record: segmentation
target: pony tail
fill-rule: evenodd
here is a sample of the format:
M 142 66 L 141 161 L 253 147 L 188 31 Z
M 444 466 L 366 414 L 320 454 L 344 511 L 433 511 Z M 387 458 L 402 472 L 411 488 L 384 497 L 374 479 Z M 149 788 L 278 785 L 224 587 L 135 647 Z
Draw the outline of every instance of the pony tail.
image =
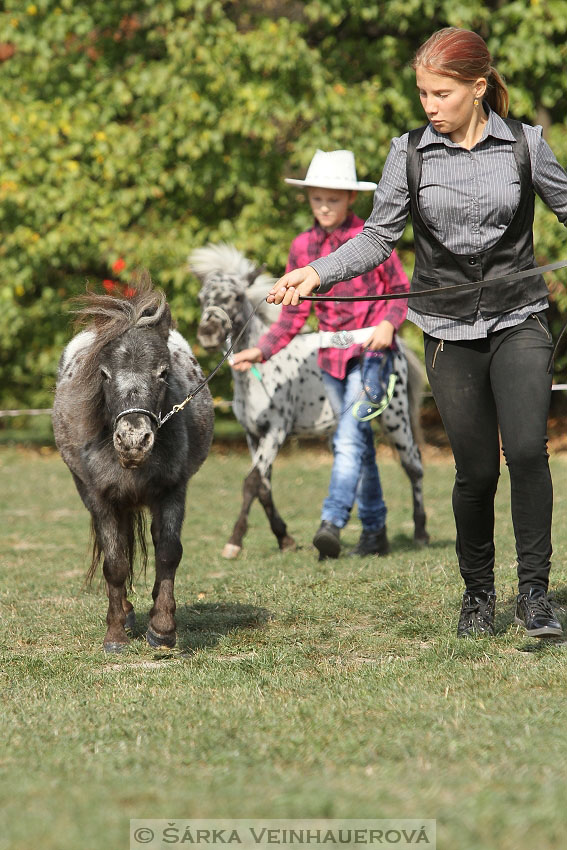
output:
M 507 88 L 501 76 L 497 70 L 491 66 L 487 80 L 488 85 L 485 95 L 485 99 L 493 110 L 499 115 L 504 118 L 508 115 L 509 107 L 509 96 Z

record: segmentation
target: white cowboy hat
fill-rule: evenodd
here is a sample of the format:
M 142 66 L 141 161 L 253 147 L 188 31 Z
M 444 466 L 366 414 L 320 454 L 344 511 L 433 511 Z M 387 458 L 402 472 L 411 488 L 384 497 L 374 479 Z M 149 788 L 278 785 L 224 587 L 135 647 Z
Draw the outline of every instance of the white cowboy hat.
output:
M 285 182 L 292 185 L 311 187 L 357 191 L 373 191 L 378 186 L 375 182 L 357 181 L 354 154 L 349 150 L 339 150 L 327 152 L 318 149 L 312 159 L 304 180 L 285 178 Z

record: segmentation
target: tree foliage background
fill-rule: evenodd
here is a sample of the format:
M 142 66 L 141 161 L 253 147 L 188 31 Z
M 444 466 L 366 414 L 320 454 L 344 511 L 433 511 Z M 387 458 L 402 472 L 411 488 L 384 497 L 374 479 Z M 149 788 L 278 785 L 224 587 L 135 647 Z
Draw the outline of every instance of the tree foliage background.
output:
M 144 265 L 167 294 L 182 331 L 192 337 L 198 315 L 197 282 L 185 269 L 188 251 L 208 241 L 229 240 L 276 275 L 282 272 L 291 238 L 311 221 L 301 194 L 283 183 L 283 176 L 302 176 L 315 149 L 353 148 L 360 179 L 378 179 L 392 138 L 423 122 L 410 63 L 416 48 L 437 28 L 451 24 L 474 29 L 486 38 L 497 66 L 509 84 L 512 116 L 541 124 L 561 163 L 567 163 L 567 18 L 564 0 L 385 0 L 371 4 L 357 0 L 95 0 L 79 4 L 73 0 L 4 0 L 0 7 L 0 406 L 50 405 L 58 354 L 71 333 L 67 298 L 118 274 L 112 268 L 120 257 L 126 262 L 118 277 L 127 282 L 133 270 Z M 537 205 L 536 254 L 541 263 L 566 256 L 564 229 L 550 212 Z M 564 275 L 548 279 L 554 298 L 554 326 L 567 312 Z M 410 228 L 399 246 L 408 273 L 413 265 Z M 371 197 L 359 197 L 357 210 L 364 218 L 370 210 Z

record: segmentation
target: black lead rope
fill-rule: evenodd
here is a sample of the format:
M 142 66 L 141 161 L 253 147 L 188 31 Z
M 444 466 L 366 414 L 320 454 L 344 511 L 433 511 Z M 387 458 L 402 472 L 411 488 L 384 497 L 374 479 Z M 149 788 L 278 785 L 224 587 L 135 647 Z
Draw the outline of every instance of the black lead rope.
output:
M 224 363 L 229 359 L 233 351 L 253 317 L 263 303 L 263 301 L 259 301 L 246 321 L 234 341 L 230 344 L 221 360 L 205 379 L 181 402 L 177 404 L 163 417 L 159 413 L 157 427 L 160 428 L 175 414 L 181 411 L 211 380 L 219 370 Z M 129 412 L 127 411 L 118 415 L 115 420 L 115 424 L 121 416 Z M 155 419 L 155 415 L 144 411 L 150 418 Z
M 351 302 L 358 301 L 374 301 L 381 300 L 385 301 L 407 299 L 413 299 L 426 296 L 458 292 L 466 292 L 490 287 L 522 279 L 562 268 L 567 267 L 567 259 L 542 266 L 480 281 L 469 282 L 420 291 L 403 293 L 395 293 L 378 295 L 356 296 L 328 296 L 320 295 L 300 296 L 300 300 Z
M 567 267 L 567 259 L 535 268 L 521 271 L 490 279 L 440 287 L 433 291 L 427 290 L 414 292 L 359 296 L 328 296 L 320 295 L 300 296 L 300 301 L 323 301 L 346 302 L 369 301 L 385 301 L 420 298 L 426 295 L 473 291 L 523 279 L 529 277 Z M 123 417 L 132 413 L 139 413 L 147 416 L 160 428 L 175 414 L 181 411 L 211 380 L 229 358 L 251 320 L 255 315 L 263 301 L 259 301 L 245 322 L 241 330 L 234 341 L 229 346 L 221 360 L 206 378 L 183 401 L 176 405 L 163 417 L 145 409 L 133 408 L 122 411 L 114 418 L 113 429 L 115 431 L 118 421 Z M 549 362 L 549 367 L 554 359 L 560 343 L 567 330 L 567 322 L 563 327 L 559 335 Z
M 300 296 L 300 300 L 317 301 L 330 301 L 345 302 L 413 299 L 440 293 L 467 292 L 490 287 L 522 279 L 567 267 L 567 259 L 545 265 L 485 280 L 440 287 L 433 290 L 426 290 L 413 292 L 363 296 L 328 296 L 320 295 Z M 567 321 L 562 328 L 558 337 L 548 364 L 548 372 L 556 356 L 560 344 L 567 330 Z

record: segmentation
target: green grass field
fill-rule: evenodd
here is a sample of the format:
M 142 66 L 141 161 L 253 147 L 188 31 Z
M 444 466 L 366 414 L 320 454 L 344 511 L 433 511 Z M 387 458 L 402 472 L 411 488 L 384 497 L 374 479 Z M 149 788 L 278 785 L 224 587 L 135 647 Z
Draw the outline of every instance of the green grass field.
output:
M 65 467 L 54 452 L 0 448 L 2 679 L 0 804 L 5 815 L 0 833 L 0 850 L 128 850 L 129 818 L 436 818 L 438 847 L 447 850 L 545 850 L 565 846 L 566 645 L 528 640 L 512 622 L 516 566 L 508 510 L 508 480 L 504 466 L 497 511 L 497 637 L 478 641 L 459 641 L 454 634 L 462 590 L 455 563 L 450 495 L 454 467 L 447 457 L 428 457 L 425 488 L 432 544 L 422 551 L 413 547 L 409 484 L 387 450 L 381 450 L 380 465 L 389 506 L 390 556 L 319 563 L 310 544 L 330 473 L 330 455 L 318 448 L 289 451 L 278 457 L 274 478 L 275 499 L 302 549 L 281 556 L 259 506 L 254 507 L 242 557 L 231 563 L 219 556 L 236 515 L 248 455 L 235 448 L 216 448 L 191 484 L 183 540 L 185 550 L 177 581 L 178 645 L 174 651 L 156 654 L 143 640 L 154 570 L 135 582 L 138 633 L 125 655 L 106 657 L 101 650 L 107 601 L 101 588 L 82 586 L 88 559 L 89 520 Z M 567 456 L 552 457 L 556 499 L 552 585 L 564 626 L 567 597 Z M 343 536 L 347 545 L 356 543 L 361 526 L 353 519 Z

